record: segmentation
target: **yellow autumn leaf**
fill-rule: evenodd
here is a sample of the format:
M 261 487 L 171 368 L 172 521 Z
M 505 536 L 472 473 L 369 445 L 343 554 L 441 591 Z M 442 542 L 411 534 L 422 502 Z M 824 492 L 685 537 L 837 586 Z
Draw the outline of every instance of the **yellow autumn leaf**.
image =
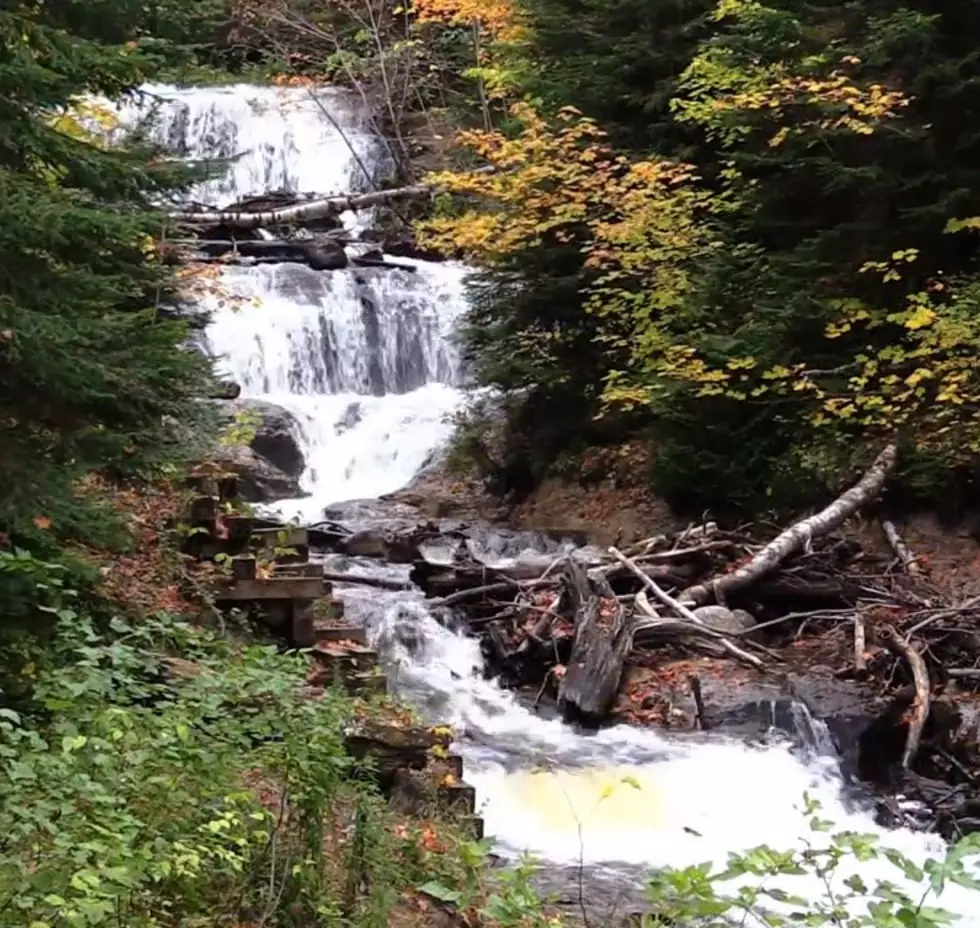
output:
M 904 324 L 907 329 L 912 330 L 917 330 L 929 326 L 936 320 L 937 316 L 933 310 L 924 306 L 918 306 L 906 320 Z

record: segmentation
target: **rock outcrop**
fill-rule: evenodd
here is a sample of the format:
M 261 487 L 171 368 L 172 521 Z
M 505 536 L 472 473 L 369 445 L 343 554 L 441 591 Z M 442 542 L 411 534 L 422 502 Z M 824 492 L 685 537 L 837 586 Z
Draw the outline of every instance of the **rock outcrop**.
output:
M 285 499 L 300 497 L 304 494 L 296 478 L 283 472 L 268 460 L 255 452 L 251 447 L 244 445 L 229 445 L 220 447 L 210 456 L 213 461 L 239 477 L 238 494 L 243 501 L 254 503 L 270 503 Z
M 299 443 L 300 427 L 292 414 L 285 408 L 266 401 L 247 398 L 239 398 L 218 403 L 223 422 L 226 427 L 243 415 L 249 419 L 242 428 L 253 433 L 249 446 L 254 453 L 291 478 L 298 479 L 305 467 L 305 459 Z

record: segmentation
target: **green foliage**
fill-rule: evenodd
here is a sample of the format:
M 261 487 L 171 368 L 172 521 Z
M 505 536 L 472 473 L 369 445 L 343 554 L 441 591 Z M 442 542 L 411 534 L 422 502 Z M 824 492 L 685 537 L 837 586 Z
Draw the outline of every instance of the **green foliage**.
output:
M 845 928 L 894 928 L 901 926 L 932 928 L 953 923 L 956 917 L 942 908 L 942 891 L 951 886 L 980 891 L 980 873 L 977 869 L 980 841 L 975 834 L 950 845 L 942 859 L 928 859 L 921 866 L 894 849 L 882 846 L 877 835 L 833 830 L 833 823 L 818 818 L 819 804 L 806 797 L 806 814 L 810 816 L 811 835 L 798 850 L 779 851 L 763 846 L 730 856 L 724 869 L 707 863 L 682 869 L 668 868 L 654 874 L 647 891 L 655 913 L 644 917 L 644 925 L 699 923 L 704 918 L 707 924 L 729 924 L 736 920 L 771 928 L 779 928 L 791 924 Z M 825 888 L 821 893 L 804 895 L 787 890 L 799 876 Z M 860 872 L 870 864 L 893 869 L 894 879 L 864 879 Z
M 522 71 L 527 90 L 554 111 L 570 104 L 601 123 L 616 143 L 635 150 L 673 152 L 690 141 L 690 133 L 665 118 L 678 81 L 700 40 L 707 32 L 707 18 L 714 5 L 710 0 L 583 0 L 574 4 L 565 0 L 524 0 L 518 5 L 526 17 L 529 31 L 525 53 L 529 60 Z
M 967 37 L 980 25 L 976 10 L 924 2 L 853 3 L 723 0 L 713 4 L 622 1 L 612 7 L 558 0 L 522 0 L 517 6 L 525 26 L 523 89 L 553 115 L 550 162 L 537 136 L 529 141 L 524 126 L 507 123 L 506 132 L 526 150 L 494 161 L 496 134 L 463 138 L 506 177 L 521 164 L 525 215 L 508 180 L 478 183 L 471 172 L 451 187 L 466 198 L 457 241 L 491 267 L 481 275 L 467 341 L 479 379 L 527 402 L 529 414 L 522 444 L 547 449 L 546 462 L 578 446 L 596 416 L 630 415 L 619 423 L 648 433 L 657 450 L 656 488 L 693 507 L 755 512 L 799 506 L 837 488 L 889 438 L 920 464 L 916 491 L 941 492 L 933 475 L 975 469 L 980 456 L 980 374 L 971 362 L 979 347 L 976 263 L 980 138 L 973 128 L 980 54 Z M 607 174 L 589 149 L 569 150 L 565 106 L 584 109 L 616 148 Z M 583 210 L 580 186 L 565 182 L 570 158 L 584 168 L 594 163 L 607 195 L 592 191 Z M 651 191 L 667 177 L 672 193 L 660 197 L 622 187 L 622 177 L 650 171 Z M 570 410 L 568 418 L 541 416 L 540 394 L 551 411 Z

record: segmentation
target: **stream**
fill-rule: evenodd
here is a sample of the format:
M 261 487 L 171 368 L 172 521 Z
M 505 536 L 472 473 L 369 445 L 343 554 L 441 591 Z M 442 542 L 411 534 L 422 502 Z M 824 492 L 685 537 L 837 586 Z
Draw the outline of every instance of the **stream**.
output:
M 506 858 L 528 850 L 548 863 L 559 893 L 573 897 L 578 874 L 587 874 L 588 896 L 622 912 L 637 908 L 644 868 L 724 860 L 728 854 L 762 844 L 788 850 L 810 834 L 802 806 L 806 791 L 822 805 L 821 815 L 843 828 L 873 834 L 919 863 L 945 851 L 940 837 L 908 830 L 886 831 L 875 823 L 871 807 L 843 783 L 834 751 L 819 722 L 806 717 L 797 738 L 774 736 L 754 745 L 719 735 L 673 735 L 621 725 L 586 734 L 535 711 L 484 675 L 479 641 L 435 621 L 418 591 L 386 592 L 358 585 L 336 585 L 351 620 L 366 626 L 385 663 L 392 686 L 430 719 L 455 726 L 466 772 L 498 854 Z M 463 370 L 453 341 L 454 325 L 465 308 L 462 266 L 415 261 L 415 271 L 370 268 L 317 272 L 298 264 L 224 269 L 224 286 L 248 301 L 240 308 L 205 300 L 214 317 L 206 333 L 208 344 L 246 396 L 266 399 L 290 409 L 300 423 L 307 464 L 301 483 L 310 496 L 278 505 L 285 514 L 316 522 L 328 504 L 383 495 L 404 486 L 451 432 L 448 417 L 465 399 Z M 279 189 L 327 194 L 369 189 L 386 171 L 386 153 L 354 105 L 338 92 L 237 85 L 217 88 L 151 88 L 164 101 L 155 132 L 176 151 L 199 160 L 242 157 L 194 191 L 194 198 L 220 207 L 246 195 Z M 405 579 L 409 568 L 326 554 L 329 570 Z M 977 894 L 952 886 L 940 898 L 962 926 L 980 926 Z M 836 882 L 858 869 L 866 883 L 882 878 L 902 884 L 900 872 L 882 860 L 841 869 Z M 806 896 L 823 895 L 824 887 L 812 876 L 788 879 L 786 889 Z M 370 225 L 370 215 L 344 215 L 344 223 L 353 230 Z M 518 549 L 482 553 L 489 563 L 521 555 Z

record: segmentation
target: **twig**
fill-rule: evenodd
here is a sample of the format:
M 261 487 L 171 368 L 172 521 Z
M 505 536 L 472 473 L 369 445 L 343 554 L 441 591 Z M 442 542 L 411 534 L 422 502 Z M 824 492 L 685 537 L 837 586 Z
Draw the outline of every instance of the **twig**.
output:
M 687 589 L 679 597 L 683 602 L 698 605 L 708 603 L 718 592 L 730 594 L 751 584 L 777 567 L 789 556 L 799 550 L 808 550 L 812 540 L 833 530 L 878 495 L 897 463 L 897 446 L 888 444 L 858 483 L 839 497 L 836 501 L 819 512 L 798 522 L 780 534 L 746 565 L 717 579 L 711 579 Z
M 909 642 L 904 639 L 889 625 L 878 631 L 881 639 L 887 648 L 907 662 L 912 672 L 916 695 L 902 759 L 902 767 L 907 770 L 918 751 L 923 730 L 930 711 L 931 699 L 930 692 L 931 686 L 927 668 L 922 657 Z
M 860 611 L 856 611 L 853 618 L 854 626 L 854 660 L 856 669 L 860 672 L 866 671 L 866 632 L 864 618 Z
M 693 675 L 689 677 L 689 682 L 696 709 L 696 720 L 697 726 L 702 732 L 707 730 L 705 709 L 701 687 L 700 680 L 697 676 Z
M 614 547 L 609 547 L 609 553 L 628 568 L 661 603 L 667 606 L 689 623 L 699 629 L 711 632 L 715 631 L 701 621 L 690 609 L 674 600 L 665 592 L 649 577 L 638 568 L 633 562 Z M 722 646 L 725 650 L 747 663 L 759 669 L 764 669 L 764 664 L 760 659 L 748 653 L 735 645 L 723 634 L 715 632 Z
M 914 577 L 922 572 L 915 556 L 905 544 L 893 523 L 889 520 L 882 519 L 880 523 L 885 536 L 891 548 L 901 563 L 906 572 Z

